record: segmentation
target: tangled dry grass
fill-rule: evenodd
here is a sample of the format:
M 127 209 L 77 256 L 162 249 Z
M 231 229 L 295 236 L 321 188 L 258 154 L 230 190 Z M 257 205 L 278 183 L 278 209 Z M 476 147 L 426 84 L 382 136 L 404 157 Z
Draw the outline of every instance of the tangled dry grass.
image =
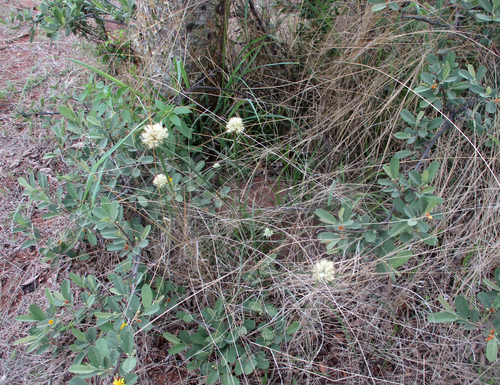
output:
M 259 68 L 247 76 L 245 92 L 251 91 L 277 136 L 260 142 L 248 135 L 237 161 L 249 178 L 243 184 L 238 176 L 221 170 L 218 182 L 242 193 L 216 215 L 209 215 L 185 204 L 179 206 L 148 248 L 148 268 L 153 276 L 160 276 L 187 288 L 187 299 L 182 308 L 196 313 L 221 297 L 237 316 L 245 299 L 266 293 L 268 301 L 290 320 L 301 322 L 301 329 L 280 353 L 270 353 L 272 368 L 266 375 L 258 372 L 244 380 L 250 384 L 466 384 L 499 383 L 498 362 L 490 363 L 484 358 L 484 338 L 480 332 L 467 332 L 455 325 L 427 323 L 427 314 L 440 310 L 439 294 L 451 303 L 459 293 L 469 298 L 481 290 L 483 278 L 490 278 L 500 263 L 499 212 L 498 147 L 483 147 L 483 140 L 461 126 L 462 132 L 452 129 L 442 139 L 431 157 L 442 164 L 435 182 L 445 215 L 435 231 L 439 236 L 439 246 L 413 245 L 414 256 L 401 270 L 396 283 L 376 274 L 374 262 L 361 255 L 340 255 L 333 259 L 340 277 L 333 286 L 317 285 L 308 273 L 315 262 L 326 257 L 324 248 L 316 239 L 321 226 L 312 213 L 329 201 L 361 198 L 358 210 L 365 214 L 374 206 L 371 195 L 377 188 L 375 176 L 402 145 L 390 135 L 401 129 L 400 110 L 414 106 L 415 97 L 411 89 L 416 87 L 428 53 L 436 51 L 441 38 L 452 40 L 455 50 L 487 67 L 492 81 L 497 82 L 498 56 L 456 33 L 433 31 L 425 25 L 400 27 L 397 19 L 372 13 L 363 0 L 344 3 L 351 10 L 333 18 L 329 32 L 319 34 L 314 20 L 305 20 L 301 34 L 279 42 L 276 62 L 295 64 Z M 10 169 L 2 195 L 2 233 L 4 248 L 2 255 L 2 316 L 0 384 L 62 384 L 69 379 L 69 357 L 32 356 L 11 344 L 26 333 L 12 318 L 25 312 L 28 303 L 43 303 L 43 289 L 57 287 L 70 271 L 85 271 L 105 280 L 117 258 L 104 250 L 91 250 L 89 262 L 64 263 L 54 267 L 42 266 L 34 253 L 21 265 L 12 251 L 20 242 L 9 234 L 11 212 L 17 209 L 31 210 L 14 180 L 28 170 Z M 181 357 L 167 355 L 168 342 L 157 336 L 159 330 L 174 333 L 181 327 L 169 313 L 157 320 L 154 331 L 141 337 L 138 347 L 140 384 L 196 384 L 204 381 L 196 372 L 188 372 Z M 4 137 L 35 147 L 50 147 L 50 132 L 41 133 L 35 120 L 30 129 L 13 130 L 11 126 L 25 127 L 26 123 L 14 123 L 14 111 L 7 111 L 2 118 Z M 241 275 L 258 270 L 271 254 L 277 254 L 276 271 L 261 288 L 242 283 Z M 20 293 L 19 288 L 28 277 L 35 276 L 38 284 L 31 293 Z M 67 93 L 76 83 L 70 71 L 59 82 Z M 25 45 L 39 59 L 48 53 L 39 52 L 39 45 Z M 38 98 L 52 90 L 34 84 Z M 266 226 L 275 233 L 269 240 L 261 235 Z M 17 102 L 17 106 L 31 102 L 28 97 Z M 62 56 L 71 54 L 56 44 Z M 268 59 L 258 56 L 256 66 Z M 275 35 L 290 37 L 289 33 L 281 31 Z M 57 232 L 57 222 L 47 231 Z M 7 282 L 17 291 L 7 292 Z M 213 152 L 206 153 L 207 159 L 213 160 Z M 52 70 L 41 64 L 49 76 Z M 14 84 L 18 90 L 23 81 Z

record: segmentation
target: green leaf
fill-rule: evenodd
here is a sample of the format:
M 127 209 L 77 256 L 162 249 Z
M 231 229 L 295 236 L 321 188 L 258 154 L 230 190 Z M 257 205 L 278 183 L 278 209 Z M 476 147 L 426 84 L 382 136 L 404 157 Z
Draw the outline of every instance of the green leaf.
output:
M 35 322 L 40 321 L 31 315 L 21 315 L 15 318 L 15 320 L 19 322 Z
M 88 240 L 91 245 L 96 246 L 97 244 L 97 238 L 94 234 L 90 229 L 86 229 L 86 233 L 87 237 Z
M 493 13 L 493 8 L 491 3 L 487 0 L 478 0 L 478 4 L 486 11 L 490 13 Z
M 318 239 L 322 242 L 324 243 L 338 241 L 340 240 L 340 236 L 338 234 L 329 232 L 323 232 L 318 235 Z
M 444 119 L 440 117 L 437 117 L 431 121 L 427 127 L 427 130 L 433 130 L 439 127 L 444 123 Z
M 70 105 L 69 107 L 63 106 L 58 106 L 58 112 L 65 117 L 70 120 L 76 120 L 77 116 Z
M 326 211 L 322 209 L 317 209 L 315 212 L 315 214 L 319 217 L 320 221 L 325 223 L 332 224 L 337 224 L 337 221 L 335 217 Z
M 199 333 L 195 333 L 191 334 L 191 340 L 194 344 L 203 345 L 205 342 L 205 338 L 198 332 Z
M 22 344 L 28 344 L 36 340 L 38 340 L 39 337 L 35 335 L 31 335 L 26 337 L 25 337 L 15 341 L 13 344 L 15 346 Z
M 239 385 L 240 383 L 240 382 L 236 377 L 229 375 L 225 374 L 220 377 L 220 378 L 223 385 Z
M 176 126 L 182 128 L 182 126 L 181 121 L 177 115 L 173 114 L 171 115 L 169 115 L 169 120 Z
M 386 8 L 386 4 L 384 3 L 382 4 L 378 4 L 373 6 L 371 9 L 373 12 L 377 12 L 382 10 Z
M 414 170 L 411 170 L 408 175 L 409 178 L 412 183 L 413 186 L 417 187 L 422 185 L 422 180 L 418 172 Z
M 70 281 L 66 279 L 66 280 L 63 281 L 61 285 L 61 292 L 63 296 L 64 299 L 70 302 L 72 302 L 73 298 L 70 288 Z
M 84 365 L 74 365 L 69 368 L 69 372 L 77 374 L 90 374 L 95 372 L 97 370 L 96 369 L 86 364 L 82 364 Z
M 461 69 L 459 70 L 458 71 L 459 75 L 466 79 L 470 80 L 474 80 L 474 77 L 467 71 Z
M 403 109 L 400 114 L 402 119 L 412 126 L 414 126 L 416 125 L 416 121 L 414 117 L 408 110 L 404 109 Z
M 438 64 L 439 62 L 439 61 L 438 57 L 433 54 L 429 54 L 427 57 L 427 61 L 432 65 Z
M 64 18 L 62 13 L 60 9 L 56 7 L 53 10 L 53 12 L 54 16 L 58 23 L 60 27 L 63 27 L 65 23 L 64 22 Z
M 136 365 L 137 363 L 137 359 L 134 357 L 129 357 L 122 363 L 121 368 L 124 371 L 122 372 L 128 373 L 132 371 Z
M 492 101 L 489 101 L 486 105 L 486 111 L 491 114 L 494 114 L 496 111 L 496 103 Z
M 440 295 L 438 296 L 438 300 L 443 307 L 450 313 L 454 313 L 453 310 L 446 300 Z
M 300 322 L 296 321 L 295 320 L 285 331 L 285 333 L 289 335 L 296 333 L 300 328 L 301 327 Z
M 389 235 L 390 237 L 394 237 L 405 231 L 408 226 L 407 222 L 405 221 L 400 221 L 402 222 L 397 222 L 394 226 L 393 225 L 389 231 Z
M 103 363 L 103 359 L 101 354 L 98 349 L 94 346 L 91 346 L 87 352 L 87 356 L 92 366 L 96 367 L 97 368 L 101 367 Z
M 434 77 L 431 74 L 424 72 L 420 74 L 422 81 L 429 85 L 434 85 L 435 83 Z M 421 91 L 416 89 L 415 91 L 418 92 L 423 92 Z
M 434 177 L 437 173 L 439 169 L 440 165 L 439 162 L 435 161 L 428 166 L 426 170 L 428 171 L 428 179 L 422 182 L 426 183 L 429 183 Z
M 90 115 L 86 117 L 87 121 L 92 125 L 99 127 L 101 127 L 101 123 L 98 119 Z
M 88 385 L 88 383 L 81 378 L 79 377 L 75 377 L 71 379 L 71 381 L 67 384 L 70 385 Z
M 399 175 L 399 169 L 400 163 L 398 158 L 394 157 L 393 157 L 390 162 L 390 168 L 391 176 L 393 179 L 397 179 Z
M 101 355 L 105 357 L 110 355 L 108 344 L 104 338 L 99 338 L 95 343 L 96 348 L 98 349 Z
M 483 306 L 488 309 L 492 307 L 492 302 L 488 295 L 484 292 L 479 292 L 481 293 L 478 293 L 477 297 Z
M 466 320 L 469 316 L 469 306 L 467 301 L 463 296 L 459 295 L 455 300 L 455 306 L 457 310 L 458 315 Z
M 216 382 L 219 378 L 219 371 L 216 369 L 212 369 L 210 373 L 207 377 L 206 382 L 207 385 L 212 385 L 216 383 Z
M 156 313 L 160 310 L 160 306 L 159 304 L 155 304 L 145 309 L 142 314 L 148 316 L 146 315 L 151 315 Z
M 488 342 L 486 348 L 486 355 L 487 359 L 491 362 L 496 361 L 498 353 L 498 347 L 496 335 L 494 338 L 489 341 Z
M 405 250 L 398 253 L 393 257 L 388 260 L 388 263 L 392 268 L 396 269 L 404 264 L 408 262 L 408 261 L 412 255 L 412 252 L 408 250 Z
M 476 14 L 477 19 L 481 20 L 482 21 L 490 22 L 492 20 L 491 16 L 489 16 L 482 14 Z
M 178 343 L 170 348 L 168 352 L 169 355 L 174 355 L 178 353 L 179 353 L 187 348 L 187 345 L 183 343 Z
M 438 313 L 433 313 L 428 315 L 428 322 L 435 323 L 439 323 L 452 322 L 457 320 L 458 318 L 456 314 L 453 314 L 445 312 L 442 312 Z
M 398 139 L 403 140 L 409 139 L 411 136 L 410 134 L 403 132 L 398 132 L 393 135 Z
M 475 80 L 476 77 L 476 73 L 473 66 L 470 64 L 467 65 L 468 72 L 472 75 Z
M 141 289 L 142 301 L 144 308 L 148 308 L 152 305 L 153 295 L 152 289 L 151 289 L 149 285 L 145 284 L 144 284 Z
M 486 67 L 481 65 L 478 69 L 476 75 L 476 80 L 479 81 L 483 78 L 487 71 Z
M 120 335 L 122 341 L 120 345 L 121 350 L 125 353 L 127 354 L 131 354 L 134 348 L 134 338 L 133 333 L 129 330 L 124 330 Z
M 177 107 L 175 108 L 174 108 L 173 112 L 177 115 L 190 114 L 192 112 L 190 107 Z
M 497 291 L 500 291 L 500 286 L 489 280 L 485 278 L 483 281 L 485 284 L 489 286 L 493 289 Z
M 398 159 L 402 159 L 405 158 L 414 154 L 414 151 L 405 150 L 402 150 L 397 152 L 396 153 L 394 156 Z
M 500 285 L 500 267 L 496 269 L 494 273 L 494 277 L 497 284 L 498 285 Z
M 71 331 L 74 337 L 78 340 L 86 342 L 88 341 L 87 339 L 87 335 L 81 331 L 74 328 L 72 328 Z
M 377 232 L 375 230 L 371 229 L 372 230 L 368 230 L 365 235 L 365 240 L 370 243 L 374 242 L 377 238 Z
M 132 385 L 136 383 L 138 379 L 138 378 L 137 374 L 133 373 L 129 373 L 124 377 L 124 381 L 126 385 Z
M 29 310 L 30 312 L 36 320 L 41 321 L 45 320 L 47 318 L 45 314 L 36 304 L 31 304 Z
M 177 344 L 181 343 L 181 341 L 180 339 L 176 337 L 172 334 L 168 332 L 165 332 L 163 335 L 164 338 L 170 342 Z

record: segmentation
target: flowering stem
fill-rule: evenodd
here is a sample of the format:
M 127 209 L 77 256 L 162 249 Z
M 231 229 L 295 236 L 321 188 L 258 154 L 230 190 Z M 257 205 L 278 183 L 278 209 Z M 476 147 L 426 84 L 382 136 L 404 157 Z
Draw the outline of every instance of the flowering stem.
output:
M 171 194 L 173 200 L 173 198 L 174 198 L 172 194 L 173 188 L 166 166 L 164 159 L 163 153 L 160 148 L 158 151 L 160 160 L 162 165 L 164 175 L 167 177 L 167 181 L 169 188 L 169 194 Z M 172 214 L 170 205 L 165 196 L 165 201 L 168 211 L 169 218 L 172 218 Z M 161 188 L 160 190 L 160 195 L 161 193 Z

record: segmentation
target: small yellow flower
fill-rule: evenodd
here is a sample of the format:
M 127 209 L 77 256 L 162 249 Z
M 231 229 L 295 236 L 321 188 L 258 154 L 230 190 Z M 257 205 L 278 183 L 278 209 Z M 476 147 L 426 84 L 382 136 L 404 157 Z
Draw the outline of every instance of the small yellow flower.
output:
M 244 126 L 243 121 L 241 118 L 237 117 L 232 117 L 228 122 L 226 126 L 226 132 L 229 133 L 234 133 L 239 134 L 243 132 L 244 130 Z
M 428 212 L 426 210 L 425 216 L 430 220 L 434 219 L 433 218 L 432 215 Z
M 114 378 L 112 385 L 125 385 L 125 381 L 124 378 L 120 378 L 116 377 L 118 378 Z
M 123 323 L 120 328 L 121 331 L 125 326 L 129 325 L 127 323 Z
M 48 322 L 48 324 L 52 325 L 54 322 L 53 318 L 52 320 L 51 318 Z

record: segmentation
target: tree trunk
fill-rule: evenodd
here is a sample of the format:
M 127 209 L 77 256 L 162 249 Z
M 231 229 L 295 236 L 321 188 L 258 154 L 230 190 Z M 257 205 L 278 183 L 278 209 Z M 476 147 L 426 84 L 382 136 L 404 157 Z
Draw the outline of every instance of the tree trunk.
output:
M 189 87 L 212 71 L 222 67 L 224 26 L 226 7 L 226 0 L 137 0 L 138 7 L 134 46 L 134 51 L 143 58 L 143 65 L 146 75 L 156 83 L 156 87 L 169 94 L 173 95 L 175 90 L 180 90 L 188 87 L 180 74 L 177 61 L 182 62 L 189 81 Z

